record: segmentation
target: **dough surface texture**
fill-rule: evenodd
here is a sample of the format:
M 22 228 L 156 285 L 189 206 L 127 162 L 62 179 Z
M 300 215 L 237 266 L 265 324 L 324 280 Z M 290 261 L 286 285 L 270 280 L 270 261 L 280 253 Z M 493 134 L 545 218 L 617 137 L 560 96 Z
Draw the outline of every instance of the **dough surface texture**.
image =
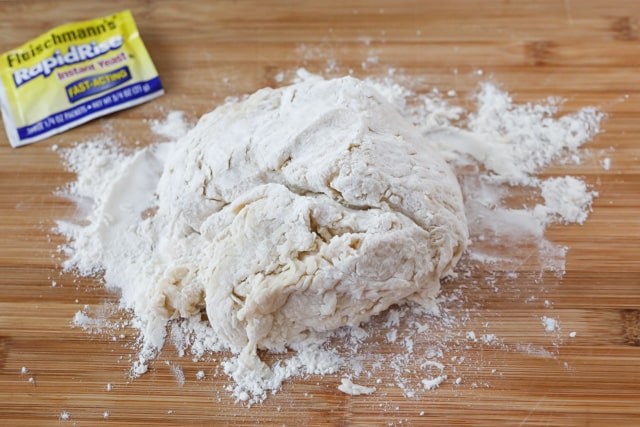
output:
M 395 304 L 413 302 L 432 309 L 440 288 L 440 278 L 450 273 L 466 247 L 468 234 L 459 184 L 447 164 L 419 133 L 380 94 L 360 80 L 350 78 L 305 82 L 278 89 L 262 89 L 241 102 L 222 106 L 202 118 L 195 128 L 179 141 L 168 157 L 157 189 L 158 206 L 152 221 L 172 225 L 159 231 L 158 261 L 168 266 L 157 278 L 157 287 L 150 295 L 152 308 L 167 317 L 191 316 L 205 309 L 210 325 L 232 351 L 250 357 L 259 349 L 282 351 L 318 333 L 323 333 L 344 326 L 356 326 Z

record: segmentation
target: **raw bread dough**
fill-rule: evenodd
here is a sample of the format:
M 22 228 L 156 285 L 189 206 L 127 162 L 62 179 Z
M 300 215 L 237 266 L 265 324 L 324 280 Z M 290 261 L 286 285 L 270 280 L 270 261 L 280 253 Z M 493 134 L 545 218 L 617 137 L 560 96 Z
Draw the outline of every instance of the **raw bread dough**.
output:
M 313 335 L 348 325 L 357 325 L 394 304 L 412 301 L 432 308 L 442 277 L 450 272 L 466 247 L 468 234 L 460 187 L 448 166 L 417 131 L 383 97 L 362 81 L 348 77 L 334 80 L 305 82 L 275 90 L 263 89 L 241 102 L 225 105 L 204 116 L 195 128 L 179 141 L 167 160 L 158 188 L 158 209 L 154 219 L 171 225 L 156 251 L 168 267 L 159 278 L 159 289 L 153 294 L 152 305 L 167 317 L 189 316 L 205 308 L 211 326 L 233 352 L 250 357 L 260 348 L 279 352 Z

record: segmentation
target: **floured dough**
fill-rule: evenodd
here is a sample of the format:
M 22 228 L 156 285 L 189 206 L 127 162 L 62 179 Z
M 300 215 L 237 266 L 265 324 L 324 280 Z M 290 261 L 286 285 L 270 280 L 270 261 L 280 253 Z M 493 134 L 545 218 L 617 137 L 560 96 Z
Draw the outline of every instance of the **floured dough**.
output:
M 158 188 L 158 209 L 153 220 L 171 224 L 171 230 L 164 230 L 157 252 L 166 269 L 156 281 L 161 284 L 150 297 L 152 306 L 166 317 L 189 316 L 205 308 L 211 326 L 233 352 L 251 356 L 259 349 L 281 351 L 313 335 L 347 325 L 357 325 L 394 304 L 412 301 L 430 308 L 439 290 L 439 280 L 451 270 L 465 249 L 468 235 L 459 184 L 447 165 L 408 122 L 373 89 L 353 77 L 332 80 L 306 82 L 276 90 L 263 89 L 241 102 L 221 107 L 203 117 L 195 128 L 180 140 L 168 158 Z

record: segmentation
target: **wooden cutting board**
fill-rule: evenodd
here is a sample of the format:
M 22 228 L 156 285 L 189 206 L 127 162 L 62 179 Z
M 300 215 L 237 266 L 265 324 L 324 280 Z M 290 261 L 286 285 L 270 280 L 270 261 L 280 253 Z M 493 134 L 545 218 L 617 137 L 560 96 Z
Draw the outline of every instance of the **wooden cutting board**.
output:
M 3 131 L 0 137 L 0 422 L 3 426 L 102 425 L 389 425 L 640 426 L 640 53 L 640 4 L 636 0 L 460 1 L 291 1 L 140 2 L 83 0 L 56 4 L 45 0 L 19 1 L 0 1 L 0 51 L 6 51 L 59 24 L 104 15 L 130 7 L 168 94 L 146 105 L 112 115 L 37 144 L 12 150 Z M 127 378 L 134 335 L 90 334 L 70 326 L 74 314 L 86 304 L 97 310 L 115 306 L 117 297 L 105 291 L 97 281 L 63 274 L 56 248 L 64 242 L 50 231 L 56 220 L 73 214 L 74 206 L 52 194 L 70 180 L 52 146 L 66 147 L 108 131 L 132 146 L 153 141 L 146 119 L 162 118 L 170 110 L 183 110 L 193 119 L 217 106 L 227 96 L 252 92 L 264 86 L 277 86 L 279 72 L 288 80 L 299 66 L 324 74 L 383 75 L 391 66 L 409 76 L 423 78 L 417 89 L 454 89 L 462 100 L 484 79 L 496 81 L 521 103 L 553 95 L 567 98 L 566 112 L 585 105 L 597 105 L 608 115 L 601 133 L 588 146 L 595 156 L 578 167 L 551 168 L 548 173 L 581 175 L 600 193 L 584 226 L 553 227 L 547 235 L 555 243 L 568 246 L 565 278 L 524 279 L 516 286 L 504 287 L 499 274 L 494 287 L 480 285 L 467 300 L 478 307 L 481 319 L 491 319 L 492 331 L 508 344 L 525 342 L 543 352 L 511 351 L 471 342 L 467 355 L 467 376 L 460 386 L 449 381 L 440 388 L 414 399 L 404 397 L 398 388 L 385 386 L 394 373 L 389 366 L 379 374 L 386 379 L 373 396 L 348 396 L 336 390 L 340 374 L 288 381 L 279 394 L 250 409 L 234 403 L 224 389 L 229 380 L 211 375 L 217 362 L 195 363 L 167 347 L 145 376 L 132 382 Z M 544 332 L 539 319 L 543 314 L 560 320 L 562 329 L 555 339 Z M 187 380 L 180 386 L 170 367 L 179 365 Z M 611 170 L 605 170 L 598 161 L 602 149 L 611 160 Z M 194 376 L 201 369 L 208 373 L 204 381 L 197 381 Z M 482 323 L 464 327 L 481 331 Z M 70 420 L 58 418 L 67 410 Z

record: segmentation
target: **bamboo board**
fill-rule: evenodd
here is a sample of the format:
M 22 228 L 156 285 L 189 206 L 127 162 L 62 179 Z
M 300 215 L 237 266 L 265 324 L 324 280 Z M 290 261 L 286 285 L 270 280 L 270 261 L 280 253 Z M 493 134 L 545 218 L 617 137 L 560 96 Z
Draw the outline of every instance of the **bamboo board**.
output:
M 640 426 L 640 173 L 640 4 L 636 1 L 575 0 L 522 2 L 486 1 L 326 1 L 322 2 L 256 1 L 177 2 L 71 1 L 54 6 L 47 0 L 23 2 L 0 1 L 0 51 L 6 51 L 59 24 L 104 15 L 130 6 L 168 94 L 148 104 L 109 116 L 38 144 L 12 150 L 3 132 L 0 139 L 0 424 L 9 426 L 64 425 L 391 425 Z M 569 246 L 566 277 L 546 283 L 523 283 L 518 292 L 538 292 L 553 308 L 528 303 L 522 298 L 482 288 L 472 297 L 493 320 L 493 331 L 509 343 L 524 338 L 534 346 L 553 351 L 552 358 L 471 345 L 468 360 L 483 360 L 483 368 L 473 374 L 480 387 L 446 385 L 418 399 L 407 399 L 398 388 L 381 386 L 373 396 L 348 396 L 335 389 L 341 375 L 302 379 L 286 383 L 280 393 L 252 409 L 236 404 L 223 389 L 228 383 L 223 376 L 195 381 L 196 371 L 215 369 L 166 349 L 148 374 L 133 382 L 127 377 L 133 337 L 129 331 L 114 341 L 107 335 L 91 335 L 70 325 L 74 314 L 86 304 L 99 308 L 118 301 L 94 280 L 74 278 L 61 272 L 59 255 L 52 256 L 62 239 L 50 233 L 56 219 L 72 215 L 73 207 L 52 193 L 70 180 L 52 146 L 66 147 L 109 130 L 131 145 L 154 141 L 145 120 L 163 117 L 167 110 L 184 110 L 192 119 L 210 110 L 227 97 L 278 85 L 278 74 L 303 66 L 313 72 L 366 76 L 384 74 L 390 66 L 412 76 L 423 76 L 423 90 L 435 87 L 455 89 L 464 98 L 482 78 L 497 81 L 519 101 L 533 101 L 552 95 L 568 98 L 565 110 L 595 104 L 608 114 L 603 133 L 588 145 L 592 151 L 606 150 L 613 167 L 605 171 L 596 160 L 575 167 L 550 169 L 549 174 L 581 174 L 600 194 L 585 225 L 551 228 L 547 235 L 553 242 Z M 578 335 L 555 348 L 538 323 L 541 312 L 561 320 L 564 333 L 575 330 Z M 184 385 L 178 384 L 170 368 L 179 364 L 186 377 Z M 69 421 L 58 419 L 63 410 L 71 414 Z

